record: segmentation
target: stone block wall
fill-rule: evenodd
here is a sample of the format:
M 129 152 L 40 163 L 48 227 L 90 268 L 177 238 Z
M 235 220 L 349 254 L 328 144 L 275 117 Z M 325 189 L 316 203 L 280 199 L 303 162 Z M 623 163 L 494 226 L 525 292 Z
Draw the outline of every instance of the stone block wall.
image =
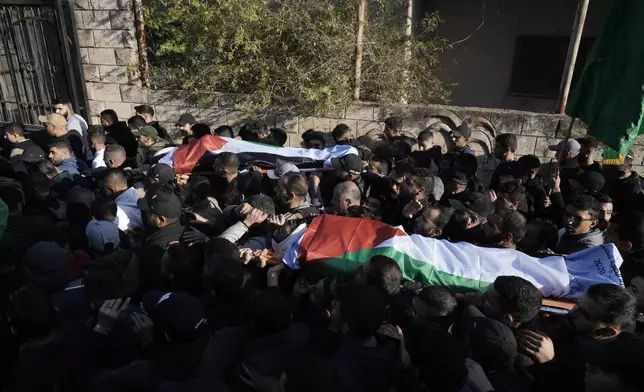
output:
M 88 96 L 89 122 L 95 124 L 100 122 L 99 116 L 101 111 L 109 108 L 114 109 L 123 120 L 133 116 L 133 106 L 147 101 L 146 93 L 141 90 L 137 68 L 138 58 L 133 8 L 130 0 L 76 0 L 74 11 L 83 67 L 83 72 Z

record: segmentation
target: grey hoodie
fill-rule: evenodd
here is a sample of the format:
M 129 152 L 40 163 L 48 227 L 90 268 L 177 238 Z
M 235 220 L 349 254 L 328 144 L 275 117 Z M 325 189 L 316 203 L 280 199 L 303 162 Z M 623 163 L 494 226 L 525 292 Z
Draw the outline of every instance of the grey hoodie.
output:
M 560 241 L 556 253 L 565 254 L 571 254 L 585 249 L 604 244 L 604 237 L 602 231 L 596 228 L 585 234 L 580 234 L 578 235 L 566 233 L 564 228 L 560 232 Z

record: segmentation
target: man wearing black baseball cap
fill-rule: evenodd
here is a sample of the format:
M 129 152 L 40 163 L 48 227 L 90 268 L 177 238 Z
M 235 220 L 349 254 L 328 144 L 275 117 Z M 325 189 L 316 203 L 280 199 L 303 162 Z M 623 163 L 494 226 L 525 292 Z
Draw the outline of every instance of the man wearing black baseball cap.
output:
M 184 137 L 182 143 L 183 144 L 187 144 L 194 138 L 192 137 L 193 133 L 192 128 L 197 122 L 192 114 L 188 113 L 183 113 L 175 125 L 179 129 L 181 133 Z
M 331 158 L 331 165 L 337 171 L 334 173 L 325 173 L 322 177 L 318 187 L 314 187 L 314 193 L 318 193 L 315 190 L 319 189 L 324 206 L 332 206 L 333 191 L 338 183 L 345 181 L 354 181 L 362 191 L 364 188 L 364 182 L 361 176 L 363 169 L 363 163 L 359 156 L 354 154 L 349 154 L 339 158 Z M 316 201 L 319 197 L 312 197 Z
M 474 155 L 475 154 L 471 147 L 467 144 L 472 134 L 471 128 L 467 124 L 463 124 L 454 129 L 451 131 L 451 135 L 454 142 L 454 146 L 453 151 L 459 153 L 466 153 Z
M 143 282 L 141 286 L 145 289 L 163 288 L 163 278 L 161 274 L 159 261 L 162 257 L 168 244 L 173 241 L 179 241 L 184 230 L 179 220 L 182 212 L 182 205 L 178 196 L 172 193 L 162 191 L 158 192 L 148 192 L 145 197 L 138 200 L 138 206 L 141 211 L 147 235 L 144 240 L 139 253 L 141 260 Z

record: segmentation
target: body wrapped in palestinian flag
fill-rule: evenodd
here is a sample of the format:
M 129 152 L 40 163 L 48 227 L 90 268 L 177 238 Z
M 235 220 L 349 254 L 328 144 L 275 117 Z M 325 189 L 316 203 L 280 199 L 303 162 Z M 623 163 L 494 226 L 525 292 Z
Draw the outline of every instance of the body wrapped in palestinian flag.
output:
M 374 220 L 323 215 L 315 219 L 307 230 L 286 250 L 283 261 L 293 269 L 301 269 L 318 276 L 331 276 L 350 272 L 374 255 L 383 255 L 392 258 L 400 265 L 403 275 L 407 279 L 440 286 L 446 286 L 460 292 L 475 291 L 483 292 L 498 276 L 507 275 L 518 276 L 531 281 L 546 297 L 578 298 L 591 284 L 602 283 L 623 284 L 619 270 L 622 259 L 614 245 L 608 244 L 585 250 L 566 257 L 556 256 L 537 259 L 516 250 L 484 248 L 467 243 L 457 243 L 407 234 L 402 230 Z
M 301 168 L 316 168 L 331 167 L 330 158 L 339 158 L 350 154 L 357 155 L 358 151 L 354 147 L 348 146 L 336 146 L 322 150 L 273 146 L 212 135 L 207 135 L 188 144 L 175 148 L 167 153 L 159 162 L 170 165 L 177 174 L 189 173 L 200 170 L 211 170 L 213 161 L 216 155 L 223 152 L 233 152 L 239 157 L 242 166 L 252 164 L 267 167 L 275 167 L 285 163 L 292 163 Z

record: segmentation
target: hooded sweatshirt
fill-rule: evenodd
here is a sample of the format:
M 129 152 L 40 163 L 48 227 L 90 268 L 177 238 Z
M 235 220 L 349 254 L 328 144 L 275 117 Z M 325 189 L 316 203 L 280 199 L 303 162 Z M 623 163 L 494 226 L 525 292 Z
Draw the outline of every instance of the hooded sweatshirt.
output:
M 137 203 L 140 198 L 140 196 L 133 187 L 131 187 L 116 197 L 115 201 L 117 205 L 117 214 L 114 223 L 118 226 L 119 230 L 126 232 L 143 227 L 141 212 L 138 207 Z
M 566 233 L 565 229 L 560 230 L 560 242 L 557 248 L 557 253 L 564 254 L 571 254 L 585 249 L 604 244 L 604 237 L 602 231 L 596 228 L 584 234 L 570 234 Z
M 80 175 L 80 171 L 75 157 L 71 157 L 62 161 L 58 166 L 58 167 L 61 171 L 65 171 L 69 173 L 71 176 Z

